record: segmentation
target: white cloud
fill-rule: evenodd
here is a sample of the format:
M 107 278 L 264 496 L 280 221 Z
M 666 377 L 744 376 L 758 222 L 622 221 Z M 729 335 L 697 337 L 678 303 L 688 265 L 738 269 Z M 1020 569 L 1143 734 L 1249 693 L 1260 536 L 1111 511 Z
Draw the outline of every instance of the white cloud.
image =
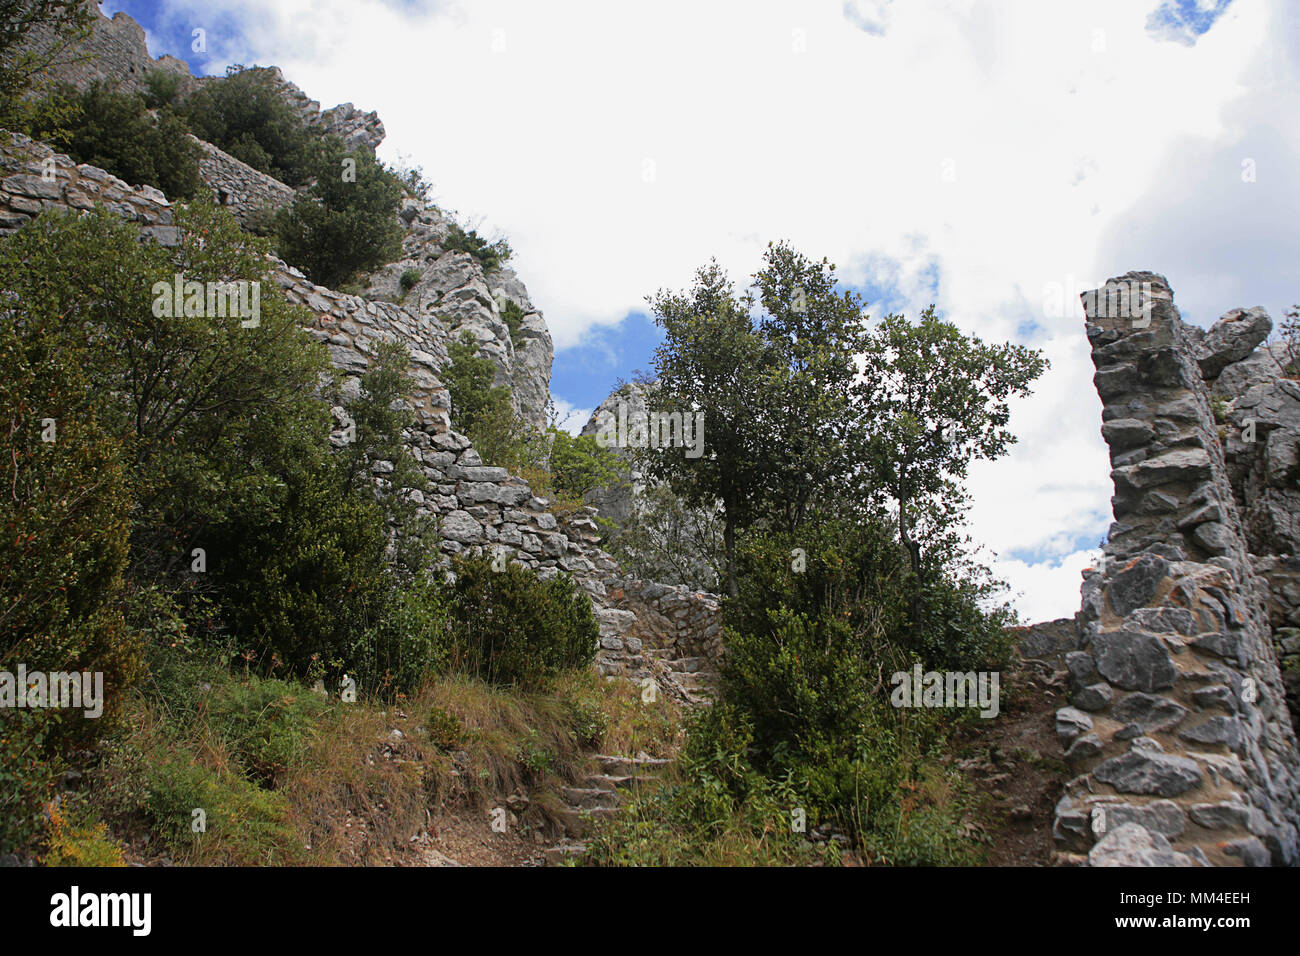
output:
M 1031 564 L 1015 560 L 998 560 L 993 562 L 993 571 L 1004 579 L 1014 582 L 1014 588 L 1019 594 L 1016 606 L 1025 621 L 1031 623 L 1072 616 L 1080 601 L 1081 572 L 1091 566 L 1101 552 L 1096 549 L 1085 551 L 1076 551 L 1060 559 Z
M 893 0 L 844 0 L 843 9 L 844 16 L 852 23 L 869 34 L 883 36 L 888 26 L 890 18 L 890 10 Z
M 844 278 L 892 277 L 898 306 L 913 314 L 933 300 L 951 320 L 986 339 L 1026 341 L 1048 351 L 1054 368 L 1011 420 L 1021 440 L 1010 458 L 973 473 L 975 534 L 997 552 L 1063 556 L 1029 564 L 1003 559 L 1029 616 L 1061 616 L 1076 607 L 1081 541 L 1103 534 L 1109 519 L 1108 468 L 1077 299 L 1052 316 L 1042 306 L 1048 290 L 1081 275 L 1098 280 L 1139 267 L 1166 272 L 1185 301 L 1168 254 L 1198 241 L 1197 270 L 1219 260 L 1214 234 L 1234 222 L 1233 184 L 1219 183 L 1204 165 L 1294 111 L 1292 61 L 1276 52 L 1277 36 L 1296 44 L 1285 0 L 1239 0 L 1192 46 L 1157 41 L 1145 30 L 1150 4 L 1121 0 L 1083 2 L 915 0 L 906 4 L 781 0 L 670 0 L 630 7 L 601 0 L 501 0 L 410 8 L 371 0 L 239 0 L 224 6 L 252 25 L 229 58 L 275 64 L 325 106 L 346 100 L 380 112 L 388 131 L 385 155 L 410 154 L 422 163 L 442 202 L 509 235 L 520 271 L 561 349 L 622 318 L 659 287 L 684 287 L 695 268 L 714 255 L 738 280 L 753 272 L 769 239 L 788 238 L 801 250 L 839 262 Z M 1260 147 L 1281 199 L 1298 196 L 1294 125 Z M 1258 259 L 1239 247 L 1228 286 L 1188 293 L 1221 299 L 1216 313 L 1249 301 Z M 1208 190 L 1211 221 L 1189 223 L 1179 206 L 1189 188 Z M 174 15 L 201 21 L 210 0 L 171 0 Z
M 558 396 L 552 396 L 558 421 L 558 427 L 574 435 L 579 434 L 595 410 L 591 408 L 580 408 Z

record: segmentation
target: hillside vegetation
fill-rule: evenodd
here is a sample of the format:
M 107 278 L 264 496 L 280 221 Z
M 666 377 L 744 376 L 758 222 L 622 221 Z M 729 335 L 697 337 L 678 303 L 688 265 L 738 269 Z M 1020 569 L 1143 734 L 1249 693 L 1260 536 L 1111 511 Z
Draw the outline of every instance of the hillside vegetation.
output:
M 413 505 L 436 492 L 406 445 L 413 360 L 401 344 L 386 344 L 351 392 L 268 270 L 271 252 L 332 287 L 401 257 L 400 203 L 421 181 L 306 128 L 256 71 L 236 68 L 183 101 L 157 76 L 146 98 L 101 87 L 44 89 L 13 126 L 176 200 L 177 246 L 141 241 L 137 228 L 102 207 L 81 216 L 50 209 L 0 243 L 0 449 L 6 502 L 0 525 L 0 671 L 99 671 L 109 692 L 102 718 L 56 709 L 6 709 L 0 736 L 0 853 L 52 864 L 406 863 L 437 815 L 508 810 L 514 834 L 551 840 L 563 830 L 562 793 L 579 781 L 593 752 L 678 758 L 659 786 L 641 788 L 591 836 L 583 864 L 968 864 L 982 861 L 973 789 L 950 758 L 974 711 L 899 707 L 891 698 L 891 674 L 913 671 L 999 672 L 1008 664 L 1013 613 L 964 531 L 966 468 L 1009 448 L 1009 399 L 1025 394 L 1046 365 L 1035 351 L 969 338 L 933 311 L 871 319 L 831 266 L 777 242 L 742 292 L 714 262 L 700 269 L 691 288 L 649 298 L 665 341 L 653 359 L 660 410 L 704 415 L 707 455 L 671 445 L 635 457 L 674 506 L 716 515 L 721 529 L 701 564 L 720 569 L 725 649 L 715 701 L 690 713 L 590 669 L 601 633 L 588 593 L 566 572 L 548 577 L 466 552 L 446 562 L 436 528 Z M 487 461 L 529 479 L 532 494 L 555 495 L 561 514 L 623 474 L 622 460 L 592 439 L 523 427 L 472 340 L 460 340 L 440 373 L 452 398 L 452 420 Z M 303 191 L 253 234 L 205 198 L 188 130 Z M 256 282 L 261 298 L 257 321 L 157 301 L 179 276 L 214 288 Z M 512 250 L 456 226 L 444 246 L 498 269 Z M 346 441 L 332 440 L 337 409 L 356 427 Z M 517 305 L 502 318 L 517 340 L 523 313 Z

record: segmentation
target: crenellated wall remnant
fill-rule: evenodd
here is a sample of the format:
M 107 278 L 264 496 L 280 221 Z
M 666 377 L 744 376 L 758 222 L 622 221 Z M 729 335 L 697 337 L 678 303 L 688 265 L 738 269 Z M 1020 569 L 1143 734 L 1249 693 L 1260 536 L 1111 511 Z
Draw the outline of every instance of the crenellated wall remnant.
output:
M 1074 651 L 1069 627 L 1062 630 L 1072 705 L 1058 711 L 1055 722 L 1074 776 L 1055 810 L 1054 833 L 1068 862 L 1096 865 L 1291 865 L 1300 862 L 1300 755 L 1285 696 L 1268 608 L 1269 586 L 1256 571 L 1205 376 L 1220 377 L 1250 354 L 1259 340 L 1233 312 L 1207 334 L 1183 324 L 1164 276 L 1134 271 L 1083 297 L 1114 482 L 1113 522 L 1100 566 L 1085 573 Z

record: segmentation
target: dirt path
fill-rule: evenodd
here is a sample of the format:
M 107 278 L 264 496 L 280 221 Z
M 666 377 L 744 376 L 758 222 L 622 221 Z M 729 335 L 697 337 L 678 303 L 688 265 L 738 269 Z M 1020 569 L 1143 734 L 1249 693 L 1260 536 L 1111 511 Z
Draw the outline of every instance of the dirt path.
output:
M 991 841 L 986 864 L 993 866 L 1052 866 L 1055 847 L 1051 834 L 1052 813 L 1068 774 L 1055 733 L 1055 711 L 1066 703 L 1063 672 L 1053 674 L 1050 666 L 1038 661 L 1022 661 L 1004 675 L 1003 713 L 962 738 L 961 758 L 957 762 L 987 801 L 981 824 Z

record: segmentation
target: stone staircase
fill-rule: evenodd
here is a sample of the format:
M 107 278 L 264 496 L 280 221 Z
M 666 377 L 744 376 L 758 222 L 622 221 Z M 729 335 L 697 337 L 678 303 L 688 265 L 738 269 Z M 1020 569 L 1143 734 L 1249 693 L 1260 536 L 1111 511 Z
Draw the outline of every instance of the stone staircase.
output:
M 643 651 L 644 656 L 653 663 L 662 682 L 672 685 L 686 703 L 706 707 L 712 703 L 717 691 L 717 677 L 710 661 L 702 657 L 678 656 L 678 647 L 663 648 L 648 648 Z
M 594 772 L 581 781 L 580 786 L 562 788 L 561 795 L 566 807 L 559 816 L 566 835 L 559 843 L 544 851 L 545 863 L 549 866 L 561 865 L 565 860 L 580 856 L 586 851 L 585 838 L 590 836 L 601 822 L 617 813 L 625 795 L 634 794 L 639 788 L 652 782 L 674 761 L 670 758 L 655 758 L 642 753 L 633 757 L 618 755 L 594 755 Z

